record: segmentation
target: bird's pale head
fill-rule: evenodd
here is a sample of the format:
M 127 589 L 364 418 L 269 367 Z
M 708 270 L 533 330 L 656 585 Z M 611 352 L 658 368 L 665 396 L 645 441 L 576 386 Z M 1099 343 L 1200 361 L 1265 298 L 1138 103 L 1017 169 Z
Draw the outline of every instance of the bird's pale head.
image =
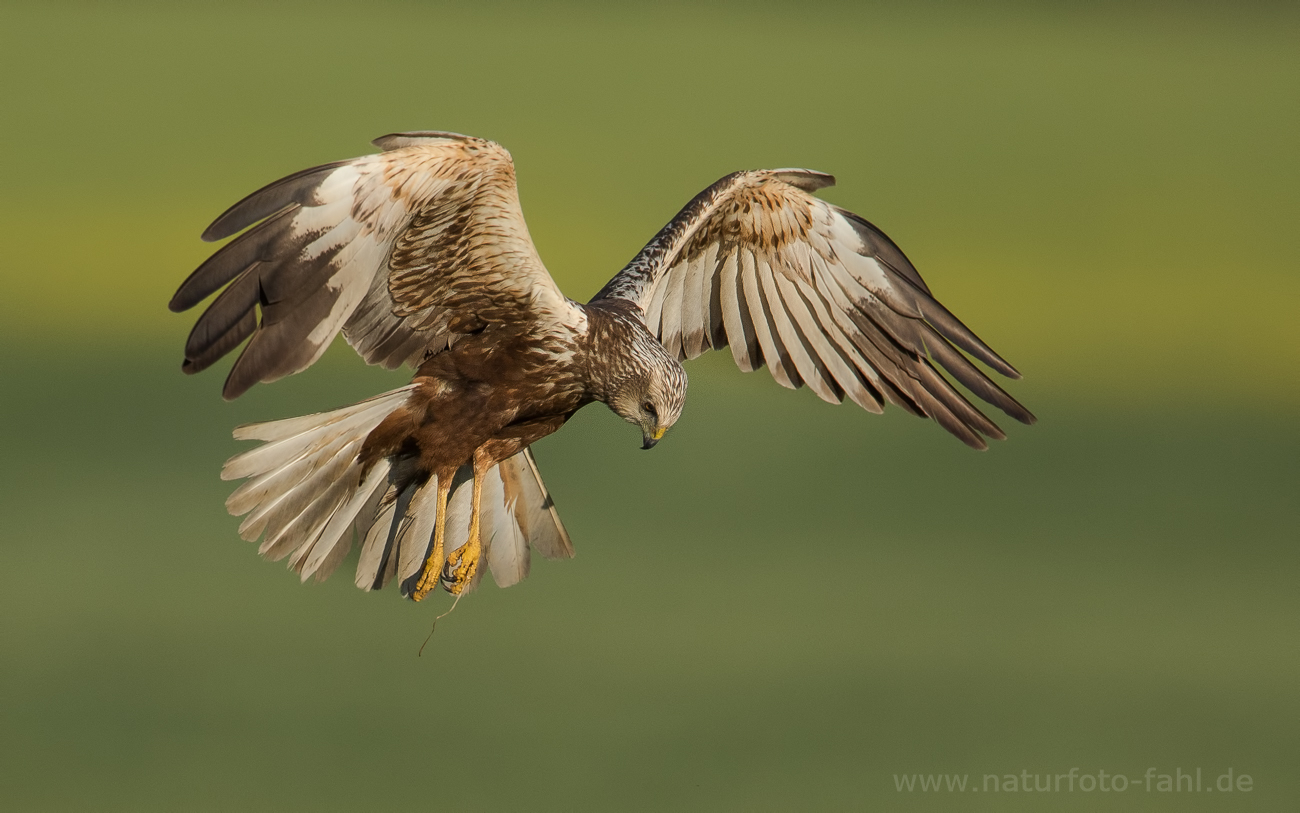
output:
M 653 364 L 621 381 L 608 403 L 611 409 L 626 421 L 640 427 L 643 435 L 643 450 L 654 446 L 680 417 L 684 404 L 687 386 L 687 377 L 682 365 L 660 347 L 659 353 Z

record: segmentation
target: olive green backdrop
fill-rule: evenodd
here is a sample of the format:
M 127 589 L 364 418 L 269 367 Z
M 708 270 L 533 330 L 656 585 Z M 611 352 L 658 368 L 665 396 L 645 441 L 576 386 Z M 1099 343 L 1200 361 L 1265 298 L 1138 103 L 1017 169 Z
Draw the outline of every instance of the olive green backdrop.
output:
M 470 809 L 475 810 L 1283 810 L 1300 801 L 1300 659 L 1298 242 L 1300 16 L 1282 5 L 762 4 L 633 6 L 373 3 L 224 7 L 8 3 L 0 7 L 0 410 L 0 644 L 0 807 L 18 810 Z M 415 654 L 447 598 L 419 605 L 354 589 L 347 574 L 308 587 L 238 539 L 217 474 L 235 424 L 333 408 L 402 383 L 402 374 L 367 369 L 342 346 L 312 370 L 226 405 L 218 396 L 224 368 L 185 379 L 179 352 L 193 317 L 165 311 L 173 287 L 212 250 L 197 235 L 228 204 L 281 174 L 369 151 L 369 138 L 400 129 L 446 129 L 494 138 L 512 150 L 532 234 L 560 286 L 586 299 L 698 190 L 736 168 L 807 166 L 839 176 L 826 198 L 874 220 L 906 250 L 941 299 L 1026 374 L 1009 388 L 1041 417 L 983 455 L 896 409 L 880 418 L 736 372 L 724 356 L 692 364 L 692 394 L 682 422 L 652 454 L 638 451 L 639 434 L 596 406 L 539 446 L 538 459 L 580 553 L 571 563 L 538 562 L 525 584 L 471 595 Z M 992 791 L 983 775 L 1036 779 L 1071 771 L 1129 777 L 1126 790 Z M 1163 793 L 1138 781 L 1147 772 L 1251 775 L 1252 790 Z M 896 789 L 915 775 L 971 775 L 966 792 Z

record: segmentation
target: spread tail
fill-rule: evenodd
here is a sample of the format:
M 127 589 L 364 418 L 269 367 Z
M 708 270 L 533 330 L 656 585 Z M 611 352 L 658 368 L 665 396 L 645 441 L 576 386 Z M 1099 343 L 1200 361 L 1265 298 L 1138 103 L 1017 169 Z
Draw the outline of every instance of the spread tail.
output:
M 225 502 L 231 515 L 244 516 L 239 535 L 250 542 L 262 538 L 259 553 L 273 561 L 289 557 L 288 565 L 303 578 L 326 579 L 346 557 L 356 539 L 362 542 L 355 583 L 364 590 L 381 588 L 398 575 L 403 595 L 409 595 L 432 545 L 437 478 L 416 476 L 411 460 L 382 459 L 363 472 L 357 456 L 366 437 L 384 418 L 406 401 L 411 385 L 338 410 L 236 428 L 234 438 L 265 442 L 228 460 L 222 471 L 223 480 L 247 479 Z M 525 449 L 489 471 L 482 488 L 480 532 L 488 567 L 499 587 L 514 585 L 528 574 L 531 549 L 548 558 L 572 558 L 572 543 L 559 518 L 530 450 Z M 448 504 L 446 549 L 449 553 L 468 541 L 472 468 L 466 464 L 455 475 Z

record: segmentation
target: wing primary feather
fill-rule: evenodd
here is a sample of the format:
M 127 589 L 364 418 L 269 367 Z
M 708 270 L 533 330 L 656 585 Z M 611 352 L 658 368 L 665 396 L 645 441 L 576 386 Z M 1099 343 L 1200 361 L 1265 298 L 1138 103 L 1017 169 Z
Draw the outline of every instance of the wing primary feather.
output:
M 997 407 L 1015 420 L 1031 425 L 1036 422 L 1036 416 L 1006 392 L 968 360 L 931 327 L 926 324 L 925 345 L 930 355 L 964 386 L 980 398 Z
M 941 304 L 935 300 L 927 297 L 920 300 L 920 306 L 926 319 L 941 335 L 995 370 L 1012 379 L 1020 379 L 1021 375 L 1014 367 L 1004 360 Z
M 648 328 L 660 338 L 669 352 L 687 359 L 729 343 L 734 361 L 744 371 L 767 364 L 776 382 L 793 389 L 806 384 L 825 400 L 837 403 L 847 395 L 866 410 L 881 411 L 886 400 L 917 416 L 930 417 L 973 448 L 987 448 L 983 436 L 1000 439 L 1004 433 L 963 395 L 940 368 L 973 394 L 1026 423 L 1034 416 L 974 365 L 974 359 L 1013 379 L 1020 374 L 936 300 L 909 259 L 890 238 L 865 219 L 807 194 L 834 181 L 832 177 L 799 168 L 736 173 L 719 181 L 692 200 L 595 298 L 619 297 L 643 307 Z
M 256 273 L 259 263 L 255 261 L 223 290 L 196 322 L 187 339 L 184 351 L 186 359 L 197 359 L 220 342 L 231 330 L 240 326 L 255 309 L 259 299 L 259 287 Z
M 926 416 L 934 420 L 943 428 L 955 436 L 968 446 L 978 451 L 985 451 L 988 447 L 987 442 L 964 421 L 957 417 L 945 403 L 937 398 L 933 393 L 921 386 L 915 387 L 915 395 Z
M 297 243 L 305 241 L 306 235 L 293 235 L 293 214 L 298 207 L 290 206 L 282 209 L 239 238 L 222 247 L 200 265 L 181 285 L 169 303 L 169 310 L 181 312 L 194 306 L 245 271 L 257 261 L 270 259 L 273 252 L 277 257 L 291 249 L 288 243 L 293 243 L 292 249 L 297 249 Z M 284 240 L 286 236 L 297 239 Z
M 970 428 L 996 440 L 1005 440 L 1005 433 L 958 391 L 953 386 L 950 382 L 939 373 L 927 359 L 921 359 L 917 366 L 918 378 L 922 385 L 944 403 L 953 414 Z
M 880 329 L 869 317 L 876 311 L 885 308 L 865 308 L 858 304 L 859 298 L 845 287 L 846 281 L 843 276 L 833 272 L 829 263 L 819 256 L 814 256 L 814 263 L 819 272 L 814 277 L 822 283 L 820 288 L 834 304 L 836 312 L 847 317 L 858 327 L 858 331 L 845 331 L 861 349 L 861 338 L 868 338 L 877 352 L 868 358 L 884 357 L 895 366 L 902 367 L 906 364 L 905 357 L 912 355 L 895 340 Z M 888 367 L 876 367 L 883 374 Z
M 187 358 L 182 365 L 182 371 L 186 374 L 194 374 L 209 367 L 236 347 L 246 339 L 253 335 L 258 325 L 255 310 L 248 310 L 238 322 L 217 339 L 210 342 L 206 350 L 193 358 Z
M 824 287 L 834 300 L 833 314 L 836 321 L 848 320 L 849 324 L 843 325 L 845 334 L 869 365 L 871 371 L 865 371 L 872 379 L 879 394 L 901 408 L 918 417 L 927 418 L 926 412 L 911 392 L 915 382 L 908 370 L 909 365 L 914 364 L 916 356 L 902 348 L 845 297 L 844 293 L 833 281 Z
M 878 258 L 927 296 L 932 297 L 930 290 L 914 266 L 898 246 L 881 230 L 873 224 L 855 213 L 836 207 L 829 207 L 836 213 L 845 219 L 855 230 L 863 243 L 865 255 Z
M 919 417 L 930 417 L 918 395 L 919 383 L 913 370 L 919 362 L 919 354 L 902 347 L 892 335 L 873 321 L 869 315 L 855 309 L 849 313 L 850 320 L 860 329 L 850 337 L 864 353 L 874 354 L 880 373 L 885 395 L 894 404 Z
M 323 286 L 312 291 L 304 298 L 282 307 L 273 304 L 263 306 L 260 326 L 232 367 L 223 390 L 223 396 L 227 401 L 237 398 L 257 383 L 274 381 L 304 369 L 316 361 L 325 351 L 340 325 L 332 323 L 343 321 L 337 307 L 342 291 Z
M 808 292 L 807 300 L 827 335 L 832 337 L 845 358 L 857 372 L 857 379 L 863 390 L 862 394 L 870 400 L 860 402 L 855 396 L 855 402 L 869 411 L 878 414 L 882 413 L 885 398 L 881 389 L 888 384 L 877 354 L 870 353 L 861 347 L 857 327 L 846 314 L 844 308 L 853 309 L 834 280 L 828 280 L 813 268 L 813 284 Z
M 309 201 L 312 193 L 324 180 L 323 176 L 343 166 L 352 163 L 353 159 L 334 162 L 306 169 L 280 179 L 252 193 L 230 207 L 213 221 L 203 233 L 202 238 L 205 242 L 215 242 L 230 236 L 292 204 L 301 204 Z
M 858 350 L 845 335 L 841 327 L 830 314 L 827 304 L 816 290 L 800 283 L 792 283 L 795 292 L 802 300 L 805 318 L 816 319 L 815 323 L 811 323 L 804 333 L 817 331 L 831 344 L 826 354 L 826 364 L 846 394 L 862 408 L 877 414 L 881 412 L 883 404 L 881 397 L 864 377 L 863 368 L 869 366 Z
M 258 382 L 275 380 L 311 366 L 341 329 L 368 362 L 392 366 L 421 361 L 427 353 L 447 348 L 458 331 L 483 320 L 505 324 L 530 319 L 548 325 L 570 325 L 582 318 L 541 264 L 520 211 L 514 168 L 508 152 L 491 142 L 442 132 L 394 133 L 376 140 L 384 152 L 303 170 L 260 189 L 226 210 L 203 232 L 206 240 L 233 238 L 183 281 L 168 305 L 177 312 L 194 306 L 244 274 L 244 280 L 208 311 L 191 335 L 185 370 L 197 372 L 248 339 L 226 382 L 222 395 L 232 400 Z

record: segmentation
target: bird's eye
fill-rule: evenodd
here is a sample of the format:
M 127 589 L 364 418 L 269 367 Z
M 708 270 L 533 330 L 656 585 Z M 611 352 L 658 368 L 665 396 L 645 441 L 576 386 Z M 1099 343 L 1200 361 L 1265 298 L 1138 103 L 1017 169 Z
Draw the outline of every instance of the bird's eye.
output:
M 657 418 L 657 411 L 653 404 L 647 401 L 642 406 L 643 410 L 652 417 Z

